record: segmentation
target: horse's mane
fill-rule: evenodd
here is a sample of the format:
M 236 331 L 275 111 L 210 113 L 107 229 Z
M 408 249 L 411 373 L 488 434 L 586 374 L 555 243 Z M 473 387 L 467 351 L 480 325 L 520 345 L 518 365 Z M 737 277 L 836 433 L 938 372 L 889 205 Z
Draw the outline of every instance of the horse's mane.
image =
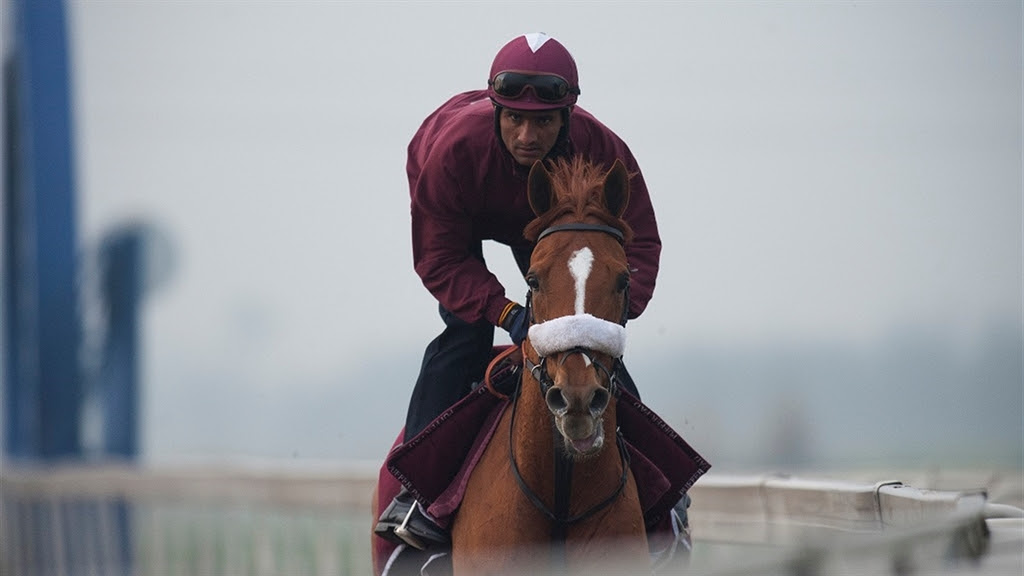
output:
M 560 158 L 549 162 L 548 166 L 555 198 L 553 207 L 526 226 L 524 236 L 532 242 L 536 242 L 538 235 L 555 222 L 570 217 L 577 222 L 591 222 L 596 220 L 600 223 L 619 229 L 623 233 L 624 241 L 628 243 L 632 238 L 632 230 L 626 221 L 609 213 L 603 202 L 603 186 L 607 170 L 601 166 L 589 162 L 579 155 L 569 159 Z

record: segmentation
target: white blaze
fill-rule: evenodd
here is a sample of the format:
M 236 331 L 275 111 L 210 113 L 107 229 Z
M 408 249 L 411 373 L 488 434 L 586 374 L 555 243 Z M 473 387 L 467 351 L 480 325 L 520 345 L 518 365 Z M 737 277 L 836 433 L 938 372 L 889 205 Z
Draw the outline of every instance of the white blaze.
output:
M 572 254 L 568 262 L 568 266 L 571 274 L 575 281 L 575 290 L 576 294 L 575 305 L 575 315 L 581 315 L 585 313 L 585 301 L 586 283 L 592 268 L 593 256 L 591 250 L 587 247 L 583 247 Z

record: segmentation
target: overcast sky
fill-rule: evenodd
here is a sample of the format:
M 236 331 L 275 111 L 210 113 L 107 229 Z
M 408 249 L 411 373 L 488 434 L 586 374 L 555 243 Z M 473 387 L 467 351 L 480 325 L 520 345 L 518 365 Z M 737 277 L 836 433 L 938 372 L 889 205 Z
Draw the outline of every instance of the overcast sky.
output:
M 665 248 L 655 298 L 643 317 L 630 324 L 628 357 L 641 359 L 698 346 L 727 350 L 780 344 L 870 346 L 906 331 L 925 332 L 967 350 L 981 346 L 994 325 L 1019 335 L 1022 322 L 1022 11 L 1020 2 L 863 2 L 361 3 L 318 1 L 70 1 L 80 231 L 85 250 L 125 221 L 150 222 L 170 239 L 176 263 L 168 280 L 144 306 L 146 454 L 280 454 L 244 443 L 244 430 L 272 428 L 287 436 L 290 421 L 322 417 L 328 430 L 333 409 L 317 399 L 343 397 L 377 411 L 388 402 L 396 407 L 379 422 L 399 426 L 423 347 L 441 328 L 435 305 L 411 269 L 405 147 L 424 116 L 456 91 L 484 87 L 494 52 L 517 34 L 541 30 L 561 40 L 577 58 L 582 92 L 579 103 L 623 137 L 639 160 L 659 218 Z M 278 422 L 237 407 L 285 395 L 305 398 Z M 488 247 L 487 256 L 514 298 L 526 292 L 505 249 Z M 180 434 L 180 420 L 190 417 L 207 426 L 204 440 Z M 217 442 L 218 413 L 237 436 Z M 1020 381 L 1007 385 L 1008 401 L 1020 403 Z M 367 366 L 392 366 L 389 375 L 367 374 Z

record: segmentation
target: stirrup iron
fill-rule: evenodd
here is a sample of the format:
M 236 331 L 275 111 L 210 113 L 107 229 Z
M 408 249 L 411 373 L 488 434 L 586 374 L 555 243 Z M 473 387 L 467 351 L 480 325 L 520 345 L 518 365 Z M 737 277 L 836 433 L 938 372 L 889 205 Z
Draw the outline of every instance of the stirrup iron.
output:
M 420 538 L 407 529 L 407 525 L 419 505 L 418 501 L 414 501 L 401 524 L 395 528 L 394 533 L 405 542 L 409 545 L 419 550 L 426 550 L 427 546 Z

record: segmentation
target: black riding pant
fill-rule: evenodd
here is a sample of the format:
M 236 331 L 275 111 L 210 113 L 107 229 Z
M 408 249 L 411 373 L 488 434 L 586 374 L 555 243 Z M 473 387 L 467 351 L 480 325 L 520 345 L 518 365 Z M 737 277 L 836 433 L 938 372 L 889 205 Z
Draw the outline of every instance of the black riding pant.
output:
M 443 332 L 427 345 L 424 354 L 419 375 L 412 393 L 405 425 L 404 441 L 408 441 L 420 432 L 444 411 L 471 391 L 472 383 L 481 380 L 492 355 L 494 332 L 494 326 L 486 321 L 467 323 L 439 305 L 440 314 L 446 326 Z

